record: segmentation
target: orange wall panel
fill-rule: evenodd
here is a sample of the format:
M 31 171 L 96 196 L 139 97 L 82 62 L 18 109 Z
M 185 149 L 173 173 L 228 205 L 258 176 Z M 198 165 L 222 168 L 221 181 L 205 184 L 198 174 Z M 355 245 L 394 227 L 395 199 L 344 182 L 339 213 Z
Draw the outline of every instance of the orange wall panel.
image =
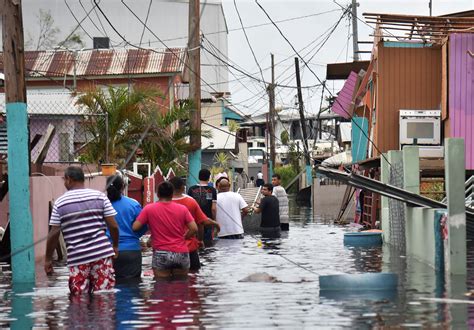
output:
M 378 45 L 377 80 L 376 86 L 377 94 L 376 125 L 374 141 L 382 152 L 399 149 L 399 109 L 408 109 L 424 110 L 433 109 L 440 109 L 441 101 L 441 79 L 442 75 L 441 64 L 441 49 L 432 47 L 414 48 L 408 44 L 403 48 L 403 44 L 392 47 L 385 47 L 382 43 Z M 374 150 L 377 156 L 379 151 Z

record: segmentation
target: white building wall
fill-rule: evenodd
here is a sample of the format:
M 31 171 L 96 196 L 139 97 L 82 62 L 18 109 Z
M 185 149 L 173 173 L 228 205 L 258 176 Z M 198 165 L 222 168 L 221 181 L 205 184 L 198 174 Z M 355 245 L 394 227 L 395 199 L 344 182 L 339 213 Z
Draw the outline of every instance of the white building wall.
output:
M 147 25 L 165 44 L 160 42 L 151 32 L 147 30 L 119 0 L 102 0 L 98 3 L 115 28 L 131 43 L 135 45 L 140 45 L 140 40 L 143 32 L 141 47 L 148 48 L 187 47 L 188 30 L 188 0 L 153 0 L 148 18 Z M 60 29 L 56 39 L 62 41 L 79 24 L 74 17 L 75 16 L 82 26 L 76 31 L 80 31 L 86 48 L 93 48 L 92 40 L 87 34 L 93 37 L 101 37 L 108 36 L 111 40 L 112 47 L 124 47 L 124 43 L 120 36 L 114 31 L 94 5 L 93 1 L 68 0 L 69 10 L 64 0 L 22 0 L 25 41 L 29 39 L 37 40 L 39 32 L 38 14 L 40 9 L 49 10 L 54 20 L 54 25 Z M 222 54 L 216 53 L 220 58 L 226 58 L 228 53 L 227 36 L 227 28 L 222 5 L 220 0 L 209 0 L 201 4 L 201 31 Z M 211 87 L 202 82 L 202 89 L 211 92 L 228 92 L 228 70 L 221 62 L 202 50 L 201 55 L 202 68 L 201 73 L 203 80 L 211 85 Z M 150 0 L 132 0 L 124 2 L 136 13 L 136 15 L 145 22 L 147 15 Z M 211 48 L 206 40 L 206 48 Z

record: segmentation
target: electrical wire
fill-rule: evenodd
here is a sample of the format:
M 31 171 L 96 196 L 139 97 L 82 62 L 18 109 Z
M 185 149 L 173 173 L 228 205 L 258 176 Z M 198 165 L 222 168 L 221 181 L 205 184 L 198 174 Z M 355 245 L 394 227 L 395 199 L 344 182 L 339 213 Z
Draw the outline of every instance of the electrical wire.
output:
M 130 43 L 125 37 L 124 38 L 110 21 L 107 16 L 103 11 L 101 7 L 98 5 L 97 0 L 93 0 L 96 5 L 98 10 L 99 10 L 113 30 L 128 44 L 133 47 L 141 49 L 139 47 Z M 162 40 L 149 28 L 123 0 L 121 0 L 122 4 L 132 13 L 134 17 L 142 23 L 146 27 L 148 31 L 158 39 Z M 162 41 L 163 45 L 170 50 L 171 54 L 177 58 L 181 62 L 193 73 L 196 74 L 192 68 L 178 56 Z M 200 80 L 206 85 L 208 86 L 216 92 L 219 92 L 214 88 L 208 84 L 200 75 Z M 226 99 L 230 105 L 233 105 L 232 102 L 225 97 L 222 98 Z M 239 108 L 234 105 L 236 110 Z M 245 117 L 247 115 L 241 114 Z M 251 118 L 248 119 L 252 120 Z
M 375 143 L 360 126 L 354 119 L 352 115 L 348 112 L 344 108 L 340 103 L 336 97 L 335 102 L 341 106 L 341 108 L 350 118 L 352 123 L 354 123 L 367 138 L 371 143 L 375 149 L 379 152 L 380 156 L 392 167 L 392 165 L 387 158 L 381 151 Z M 276 28 L 280 34 L 295 52 L 302 61 L 306 64 L 306 62 L 296 50 L 293 45 L 283 33 L 279 27 L 274 22 L 268 13 L 258 1 L 259 0 L 254 0 L 255 2 L 265 14 L 267 17 L 273 24 Z M 312 74 L 313 74 L 320 84 L 322 84 L 322 81 L 314 71 L 307 65 L 308 68 Z M 326 87 L 328 86 L 323 85 L 330 94 L 332 96 L 334 96 L 332 92 Z
M 91 18 L 89 16 L 89 20 L 97 30 L 100 33 L 104 36 L 106 36 L 106 35 L 105 31 L 101 30 Z M 79 3 L 85 14 L 86 13 L 87 15 L 87 11 L 83 3 L 82 4 L 82 0 L 79 0 Z M 68 5 L 69 12 L 70 11 L 71 13 L 71 11 Z M 67 3 L 66 4 L 67 6 Z
M 338 9 L 334 9 L 323 12 L 317 13 L 300 16 L 290 18 L 277 21 L 275 22 L 279 23 L 283 23 L 303 19 L 320 16 L 334 12 L 339 11 Z M 205 35 L 213 35 L 217 34 L 233 32 L 242 30 L 242 28 L 232 28 L 234 29 L 219 30 L 221 31 L 206 32 Z M 170 41 L 174 41 L 188 38 L 188 36 L 180 36 L 182 37 L 177 37 L 158 40 L 150 41 L 150 43 L 160 43 Z M 271 23 L 261 23 L 263 24 L 258 24 L 246 26 L 245 25 L 245 29 L 252 29 L 260 27 L 265 26 L 271 25 Z
M 266 81 L 265 80 L 262 69 L 257 59 L 254 51 L 249 40 L 246 30 L 245 30 L 243 22 L 235 0 L 233 2 L 233 3 L 239 19 L 242 29 L 243 32 L 248 45 L 253 57 L 256 64 L 259 69 L 261 75 L 262 81 Z M 268 85 L 264 85 L 263 87 L 266 91 L 267 86 Z

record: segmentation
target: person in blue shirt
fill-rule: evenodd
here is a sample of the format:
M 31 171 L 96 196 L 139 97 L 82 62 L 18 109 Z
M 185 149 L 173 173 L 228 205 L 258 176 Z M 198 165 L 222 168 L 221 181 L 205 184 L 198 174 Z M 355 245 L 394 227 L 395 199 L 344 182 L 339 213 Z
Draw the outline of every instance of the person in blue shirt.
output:
M 115 218 L 119 227 L 119 253 L 118 258 L 112 260 L 115 271 L 115 276 L 117 280 L 124 279 L 140 278 L 142 267 L 142 260 L 140 238 L 148 229 L 146 226 L 137 232 L 132 230 L 132 225 L 140 213 L 142 209 L 139 203 L 133 199 L 123 195 L 125 184 L 123 178 L 119 175 L 115 175 L 107 178 L 107 195 L 117 213 Z

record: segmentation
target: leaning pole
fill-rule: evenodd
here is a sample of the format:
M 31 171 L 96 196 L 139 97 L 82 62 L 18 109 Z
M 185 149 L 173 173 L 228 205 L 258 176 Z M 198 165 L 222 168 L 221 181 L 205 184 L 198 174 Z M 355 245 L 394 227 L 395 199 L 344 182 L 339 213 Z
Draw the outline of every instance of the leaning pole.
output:
M 24 46 L 21 0 L 1 0 L 3 27 L 3 47 L 7 124 L 8 156 L 9 216 L 9 221 L 12 256 L 11 260 L 13 284 L 20 283 L 31 283 L 35 281 L 35 261 L 33 239 L 33 226 L 30 208 L 29 171 L 29 144 L 28 123 L 25 78 Z

